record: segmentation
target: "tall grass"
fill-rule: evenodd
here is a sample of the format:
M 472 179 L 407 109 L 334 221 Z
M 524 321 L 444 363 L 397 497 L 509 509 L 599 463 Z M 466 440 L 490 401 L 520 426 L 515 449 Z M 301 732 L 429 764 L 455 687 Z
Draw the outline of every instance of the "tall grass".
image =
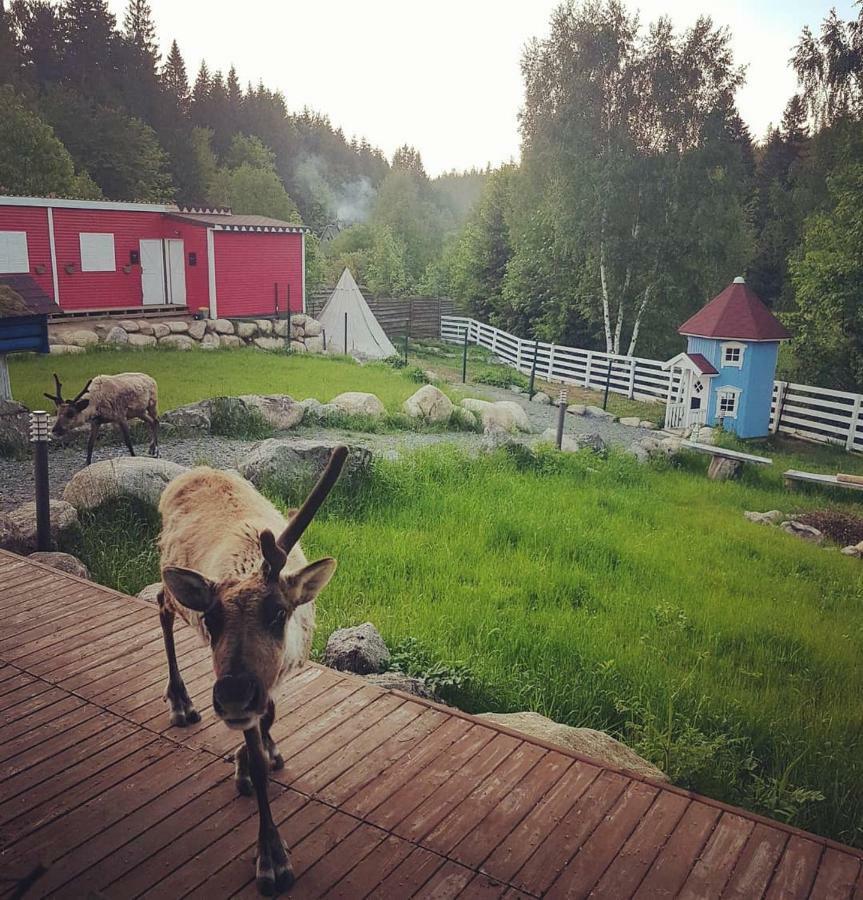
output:
M 458 672 L 456 700 L 468 710 L 535 710 L 569 724 L 609 730 L 665 769 L 677 783 L 858 845 L 863 844 L 863 570 L 859 561 L 743 519 L 744 509 L 805 510 L 825 505 L 823 496 L 784 494 L 775 475 L 755 470 L 738 483 L 706 481 L 706 458 L 688 457 L 680 467 L 641 467 L 623 455 L 517 454 L 470 459 L 445 446 L 393 461 L 376 461 L 371 478 L 333 493 L 303 542 L 308 556 L 335 554 L 340 570 L 318 603 L 317 649 L 333 629 L 371 619 L 391 646 L 409 647 L 411 659 L 426 657 L 442 671 Z M 97 568 L 135 588 L 155 577 L 154 558 L 141 551 L 152 525 L 135 542 L 115 543 L 109 537 L 125 528 L 100 520 L 85 550 L 128 555 L 129 564 L 102 561 Z M 298 497 L 275 496 L 277 503 L 292 505 Z

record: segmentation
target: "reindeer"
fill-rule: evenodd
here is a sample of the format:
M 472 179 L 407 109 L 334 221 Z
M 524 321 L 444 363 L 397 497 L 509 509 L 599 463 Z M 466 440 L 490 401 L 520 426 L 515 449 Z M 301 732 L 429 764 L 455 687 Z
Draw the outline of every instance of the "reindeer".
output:
M 240 794 L 256 794 L 259 816 L 256 878 L 259 891 L 266 894 L 287 890 L 294 881 L 289 853 L 272 818 L 267 794 L 268 770 L 284 764 L 270 733 L 275 716 L 273 692 L 282 679 L 302 666 L 308 659 L 314 625 L 316 596 L 330 582 L 337 561 L 328 557 L 309 564 L 297 542 L 337 480 L 347 456 L 347 447 L 335 447 L 323 472 L 302 506 L 286 519 L 240 475 L 200 466 L 172 480 L 162 495 L 159 506 L 163 522 L 161 540 L 162 588 L 158 595 L 159 615 L 166 651 L 169 676 L 165 693 L 172 725 L 183 726 L 200 721 L 178 669 L 173 633 L 175 615 L 198 630 L 211 649 L 215 681 L 212 692 L 213 710 L 229 729 L 243 732 L 244 742 L 235 754 L 235 783 Z
M 158 456 L 158 439 L 157 386 L 154 379 L 144 373 L 123 373 L 115 375 L 100 375 L 89 380 L 81 391 L 71 400 L 63 400 L 61 382 L 54 372 L 55 395 L 43 394 L 56 405 L 56 419 L 52 434 L 58 437 L 77 427 L 90 423 L 90 433 L 87 446 L 86 464 L 90 465 L 100 426 L 111 421 L 119 427 L 131 456 L 135 455 L 127 420 L 138 418 L 148 425 L 151 437 L 149 452 L 151 456 Z

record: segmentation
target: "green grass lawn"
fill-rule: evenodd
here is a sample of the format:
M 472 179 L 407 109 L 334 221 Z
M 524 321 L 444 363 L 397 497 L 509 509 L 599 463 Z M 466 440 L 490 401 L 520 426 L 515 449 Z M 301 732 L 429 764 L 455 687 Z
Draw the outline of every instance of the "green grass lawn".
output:
M 52 372 L 58 372 L 66 393 L 74 395 L 93 375 L 137 371 L 151 375 L 158 383 L 160 410 L 166 410 L 210 397 L 284 392 L 299 400 L 313 397 L 325 403 L 343 391 L 360 390 L 375 393 L 389 410 L 395 411 L 419 386 L 402 372 L 383 364 L 360 365 L 349 359 L 296 354 L 263 353 L 256 349 L 178 352 L 174 350 L 140 350 L 101 350 L 73 355 L 52 356 L 30 355 L 13 356 L 8 362 L 14 397 L 32 409 L 46 407 L 43 392 L 53 392 Z
M 706 457 L 688 455 L 679 466 L 642 467 L 623 455 L 517 454 L 470 459 L 442 446 L 396 461 L 376 461 L 372 476 L 352 493 L 336 491 L 303 542 L 309 556 L 333 554 L 340 570 L 318 603 L 317 650 L 334 628 L 372 620 L 418 671 L 431 670 L 456 684 L 449 697 L 468 710 L 536 710 L 562 722 L 609 730 L 666 770 L 677 783 L 860 846 L 863 837 L 863 562 L 743 519 L 744 509 L 798 511 L 833 505 L 861 512 L 857 495 L 786 494 L 779 476 L 798 449 L 774 445 L 775 471 L 751 469 L 740 482 L 708 482 Z M 87 526 L 82 552 L 98 575 L 130 591 L 158 577 L 156 549 L 141 538 L 142 520 L 119 521 L 117 510 Z M 817 451 L 818 465 L 835 471 L 832 450 Z M 842 455 L 843 468 L 861 471 L 860 461 Z M 159 523 L 150 516 L 145 530 L 154 539 Z M 137 535 L 118 546 L 116 534 Z M 297 498 L 275 497 L 287 505 Z

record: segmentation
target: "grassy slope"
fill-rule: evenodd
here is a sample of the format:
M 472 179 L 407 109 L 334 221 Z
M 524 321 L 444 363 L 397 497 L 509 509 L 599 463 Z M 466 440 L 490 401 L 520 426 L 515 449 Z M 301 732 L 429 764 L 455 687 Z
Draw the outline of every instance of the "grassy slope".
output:
M 360 365 L 344 358 L 326 358 L 318 356 L 270 354 L 252 350 L 190 351 L 186 353 L 164 350 L 99 351 L 67 356 L 20 356 L 11 358 L 9 368 L 15 398 L 31 408 L 44 408 L 46 402 L 41 393 L 53 390 L 52 372 L 58 372 L 66 392 L 75 393 L 91 376 L 140 370 L 154 377 L 159 385 L 160 409 L 166 410 L 212 396 L 260 393 L 286 393 L 298 399 L 313 397 L 325 403 L 343 391 L 360 390 L 375 393 L 390 410 L 394 410 L 419 387 L 403 374 L 384 365 Z
M 475 675 L 467 691 L 456 698 L 466 709 L 536 710 L 571 724 L 610 729 L 667 770 L 678 782 L 853 843 L 863 844 L 863 570 L 861 562 L 743 519 L 744 509 L 795 511 L 858 501 L 811 491 L 792 496 L 781 490 L 781 471 L 791 462 L 786 443 L 774 448 L 775 468 L 750 470 L 739 484 L 706 481 L 707 457 L 691 456 L 677 469 L 640 468 L 630 458 L 548 454 L 536 465 L 499 456 L 471 461 L 442 447 L 395 462 L 378 461 L 373 478 L 356 495 L 334 494 L 304 541 L 308 555 L 334 554 L 341 563 L 336 577 L 319 602 L 318 650 L 334 628 L 371 619 L 391 645 L 411 635 L 444 664 L 467 663 Z M 102 577 L 129 591 L 157 578 L 157 558 L 127 514 L 124 520 L 102 517 L 88 530 L 84 556 Z M 860 460 L 818 449 L 814 467 L 863 469 Z M 797 787 L 821 791 L 826 800 L 807 804 Z M 118 548 L 116 534 L 137 535 Z

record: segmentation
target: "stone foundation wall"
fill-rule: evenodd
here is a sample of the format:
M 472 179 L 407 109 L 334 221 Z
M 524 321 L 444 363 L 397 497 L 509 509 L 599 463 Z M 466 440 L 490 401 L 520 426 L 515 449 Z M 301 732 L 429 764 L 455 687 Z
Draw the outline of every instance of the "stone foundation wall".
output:
M 252 320 L 165 320 L 153 321 L 129 319 L 105 322 L 87 327 L 73 328 L 66 326 L 49 328 L 50 351 L 55 354 L 83 352 L 88 347 L 100 344 L 132 348 L 165 347 L 186 351 L 195 347 L 206 350 L 252 346 L 265 350 L 285 350 L 288 326 L 287 320 L 262 319 Z M 321 324 L 316 320 L 303 314 L 292 315 L 290 330 L 290 346 L 292 351 L 318 353 L 324 350 Z

